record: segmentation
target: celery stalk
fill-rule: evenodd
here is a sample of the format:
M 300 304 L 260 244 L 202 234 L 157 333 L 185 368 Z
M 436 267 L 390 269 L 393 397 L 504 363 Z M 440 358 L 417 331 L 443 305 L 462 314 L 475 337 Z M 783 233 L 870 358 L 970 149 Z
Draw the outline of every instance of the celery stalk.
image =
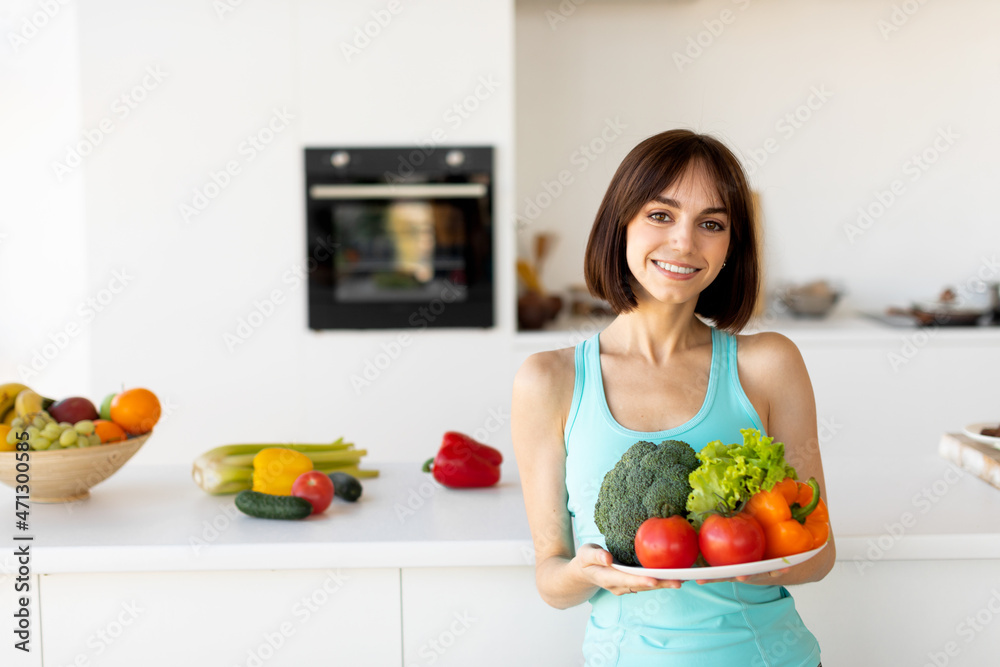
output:
M 378 477 L 380 471 L 376 470 L 361 469 L 355 465 L 342 466 L 338 465 L 318 465 L 315 469 L 325 474 L 329 474 L 335 472 L 341 472 L 352 475 L 357 478 L 371 478 Z

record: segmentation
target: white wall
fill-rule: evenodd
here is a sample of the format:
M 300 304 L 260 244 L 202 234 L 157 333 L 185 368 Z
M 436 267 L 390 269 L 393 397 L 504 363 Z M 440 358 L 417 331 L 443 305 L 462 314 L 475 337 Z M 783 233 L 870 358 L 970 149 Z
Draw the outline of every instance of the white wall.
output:
M 86 298 L 96 298 L 101 285 L 90 280 L 88 237 L 84 219 L 84 185 L 82 169 L 57 170 L 54 165 L 65 161 L 67 152 L 80 140 L 80 80 L 77 33 L 77 7 L 57 5 L 58 11 L 52 17 L 40 12 L 36 3 L 18 0 L 0 7 L 0 184 L 0 352 L 0 382 L 15 381 L 23 374 L 29 384 L 44 376 L 44 385 L 52 394 L 69 394 L 88 382 L 90 328 L 84 318 L 97 313 L 85 305 Z
M 32 188 L 13 211 L 31 211 L 52 187 L 39 174 L 73 136 L 107 123 L 111 130 L 74 176 L 87 192 L 66 219 L 75 237 L 52 233 L 50 244 L 72 259 L 57 279 L 54 264 L 41 279 L 52 305 L 24 297 L 14 305 L 37 318 L 48 309 L 58 322 L 70 309 L 59 301 L 59 285 L 104 287 L 122 271 L 126 283 L 87 328 L 93 342 L 83 348 L 93 376 L 74 368 L 71 383 L 60 383 L 61 372 L 70 373 L 68 355 L 29 382 L 47 395 L 83 394 L 95 400 L 123 385 L 154 389 L 168 410 L 149 443 L 134 459 L 143 463 L 189 463 L 196 454 L 216 445 L 239 442 L 329 441 L 342 436 L 369 451 L 368 461 L 432 457 L 445 430 L 475 431 L 494 425 L 490 412 L 507 414 L 512 376 L 509 358 L 513 326 L 513 235 L 499 223 L 513 216 L 513 3 L 501 0 L 471 4 L 455 0 L 392 5 L 386 0 L 344 3 L 310 1 L 234 3 L 233 11 L 217 12 L 226 4 L 196 0 L 147 4 L 97 0 L 77 8 L 79 49 L 71 41 L 36 58 L 60 57 L 61 72 L 79 82 L 61 91 L 44 78 L 46 62 L 30 62 L 29 85 L 57 98 L 60 117 L 51 121 L 28 109 L 16 113 L 35 117 L 41 129 L 21 142 L 32 160 Z M 492 330 L 353 332 L 312 332 L 307 329 L 306 286 L 292 271 L 305 262 L 302 147 L 315 145 L 425 143 L 438 127 L 446 131 L 446 143 L 480 143 L 497 147 L 498 325 Z M 52 326 L 46 321 L 32 322 L 31 336 L 4 327 L 2 359 L 8 376 Z M 0 230 L 9 234 L 0 251 L 26 266 L 38 266 L 27 237 L 31 228 L 3 220 Z M 232 347 L 223 339 L 276 291 L 281 302 L 244 343 Z M 232 161 L 240 169 L 198 215 L 181 211 Z M 360 391 L 351 383 L 404 333 L 411 336 L 394 360 Z M 459 126 L 444 119 L 448 108 L 474 94 L 482 77 L 494 88 Z M 275 139 L 255 154 L 242 142 L 270 125 Z M 370 22 L 371 43 L 355 42 L 356 32 Z M 4 173 L 24 168 L 14 157 L 4 158 Z M 355 43 L 358 52 L 346 57 L 341 44 Z M 506 422 L 487 436 L 502 440 Z M 65 137 L 44 136 L 65 124 Z M 73 109 L 82 109 L 82 118 L 74 124 Z
M 596 205 L 616 164 L 633 144 L 655 131 L 679 125 L 717 133 L 744 151 L 760 148 L 768 137 L 782 138 L 778 150 L 754 175 L 766 209 L 772 280 L 827 275 L 846 281 L 856 303 L 878 305 L 934 293 L 944 282 L 969 276 L 1000 239 L 988 199 L 995 166 L 998 46 L 985 35 L 993 5 L 971 1 L 925 4 L 907 24 L 883 41 L 875 22 L 889 18 L 892 4 L 756 2 L 743 9 L 736 3 L 584 3 L 552 30 L 545 14 L 560 4 L 538 1 L 514 6 L 509 1 L 409 3 L 349 62 L 340 47 L 389 3 L 246 2 L 219 16 L 216 4 L 193 1 L 145 6 L 103 0 L 65 6 L 17 50 L 4 40 L 3 88 L 16 103 L 2 106 L 0 170 L 5 178 L 0 223 L 0 297 L 6 312 L 0 334 L 0 378 L 9 379 L 70 322 L 82 332 L 28 381 L 45 394 L 101 396 L 121 386 L 150 386 L 169 410 L 137 463 L 186 463 L 208 447 L 239 441 L 354 440 L 373 461 L 431 456 L 444 430 L 478 431 L 511 455 L 507 419 L 512 375 L 532 344 L 514 343 L 511 220 L 564 169 L 574 180 L 524 233 L 551 228 L 561 236 L 542 279 L 555 285 L 581 281 L 582 251 Z M 303 260 L 302 147 L 308 145 L 425 143 L 440 128 L 452 143 L 493 143 L 498 153 L 498 326 L 488 331 L 309 332 L 306 325 L 306 290 L 289 273 Z M 899 175 L 906 157 L 933 141 L 934 128 L 951 124 L 962 138 L 852 246 L 843 233 L 852 211 Z M 694 62 L 679 71 L 671 57 L 726 7 L 737 17 Z M 790 140 L 780 137 L 774 123 L 824 84 L 834 94 Z M 230 350 L 223 339 L 276 289 L 283 300 L 246 342 Z M 231 160 L 241 169 L 206 209 L 186 222 L 180 211 Z M 480 77 L 495 78 L 496 90 L 458 128 L 444 119 L 448 108 L 474 91 Z M 112 129 L 61 183 L 51 165 L 103 124 Z M 406 333 L 411 341 L 370 385 L 357 392 L 350 383 Z M 252 162 L 240 144 L 269 124 L 276 111 L 292 118 Z M 38 5 L 22 1 L 0 14 L 6 36 L 37 15 Z M 603 133 L 614 141 L 592 163 L 573 152 Z M 92 322 L 84 322 L 78 304 L 101 295 L 112 297 Z M 844 420 L 854 406 L 820 397 L 821 413 Z M 515 26 L 517 43 L 517 200 L 514 195 Z M 860 433 L 870 433 L 867 420 L 850 423 Z M 620 132 L 605 124 L 616 117 L 627 126 Z
M 995 153 L 1000 145 L 1000 88 L 997 77 L 1000 48 L 993 26 L 1000 20 L 1000 4 L 986 0 L 919 3 L 812 0 L 724 0 L 676 2 L 565 2 L 522 0 L 517 7 L 518 155 L 517 214 L 530 218 L 526 199 L 546 201 L 544 184 L 567 168 L 574 180 L 522 233 L 521 246 L 536 230 L 556 232 L 560 241 L 542 276 L 554 289 L 583 282 L 582 255 L 596 209 L 616 166 L 629 149 L 647 136 L 678 126 L 717 135 L 741 153 L 760 195 L 765 214 L 769 283 L 828 277 L 845 284 L 853 307 L 876 309 L 936 296 L 946 284 L 960 284 L 983 269 L 997 282 L 1000 271 L 983 260 L 1000 254 L 1000 231 L 993 196 L 1000 169 Z M 627 127 L 594 162 L 572 158 L 579 146 L 600 137 L 604 118 L 618 118 Z M 870 207 L 898 179 L 901 195 L 861 234 L 850 233 L 860 207 Z M 924 172 L 907 161 L 933 146 L 940 129 L 958 135 Z M 829 91 L 829 99 L 812 98 L 814 109 L 800 108 L 804 120 L 796 130 L 783 119 L 809 102 L 814 90 Z M 893 10 L 902 6 L 917 8 L 911 16 Z M 772 153 L 761 152 L 770 138 Z

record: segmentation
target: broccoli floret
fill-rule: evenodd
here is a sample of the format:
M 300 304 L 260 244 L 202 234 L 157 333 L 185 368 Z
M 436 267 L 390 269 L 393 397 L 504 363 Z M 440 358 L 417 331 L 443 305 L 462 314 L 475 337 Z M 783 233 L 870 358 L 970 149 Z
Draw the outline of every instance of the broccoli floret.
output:
M 656 445 L 647 441 L 640 441 L 631 446 L 611 470 L 604 477 L 595 506 L 595 523 L 605 538 L 609 551 L 619 562 L 629 565 L 639 565 L 634 548 L 634 539 L 639 526 L 647 519 L 653 517 L 665 518 L 675 515 L 685 515 L 687 499 L 692 490 L 688 478 L 689 473 L 699 467 L 700 463 L 693 448 L 683 441 L 669 440 Z

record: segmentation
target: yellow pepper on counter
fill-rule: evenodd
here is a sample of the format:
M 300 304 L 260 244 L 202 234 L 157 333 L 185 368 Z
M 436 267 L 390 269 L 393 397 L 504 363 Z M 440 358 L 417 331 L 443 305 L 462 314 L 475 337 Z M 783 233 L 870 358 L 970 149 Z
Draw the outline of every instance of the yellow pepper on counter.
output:
M 266 448 L 258 452 L 253 459 L 253 483 L 252 490 L 263 493 L 287 496 L 291 495 L 292 485 L 298 476 L 313 469 L 313 462 L 309 457 L 300 452 L 284 448 Z

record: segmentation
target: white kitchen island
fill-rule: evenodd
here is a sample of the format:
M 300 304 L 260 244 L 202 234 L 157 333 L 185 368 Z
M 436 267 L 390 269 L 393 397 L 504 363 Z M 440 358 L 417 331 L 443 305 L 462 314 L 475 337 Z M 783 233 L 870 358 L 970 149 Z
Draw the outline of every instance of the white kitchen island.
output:
M 561 612 L 543 604 L 534 587 L 532 548 L 515 466 L 505 463 L 503 481 L 494 488 L 457 491 L 443 488 L 415 463 L 370 463 L 383 474 L 363 482 L 364 494 L 355 505 L 338 500 L 322 515 L 296 522 L 257 520 L 236 511 L 231 496 L 207 496 L 192 482 L 186 466 L 126 466 L 82 502 L 54 505 L 32 504 L 33 647 L 45 649 L 25 656 L 3 645 L 3 665 L 170 665 L 243 666 L 348 663 L 362 665 L 581 665 L 579 648 L 589 605 Z M 825 581 L 791 589 L 806 623 L 820 639 L 827 664 L 934 664 L 930 655 L 943 654 L 951 665 L 984 665 L 1000 650 L 1000 553 L 1000 492 L 931 455 L 904 460 L 876 458 L 864 466 L 836 458 L 826 462 L 830 509 L 838 546 L 838 565 Z M 11 619 L 15 563 L 9 554 L 3 559 L 2 614 Z

